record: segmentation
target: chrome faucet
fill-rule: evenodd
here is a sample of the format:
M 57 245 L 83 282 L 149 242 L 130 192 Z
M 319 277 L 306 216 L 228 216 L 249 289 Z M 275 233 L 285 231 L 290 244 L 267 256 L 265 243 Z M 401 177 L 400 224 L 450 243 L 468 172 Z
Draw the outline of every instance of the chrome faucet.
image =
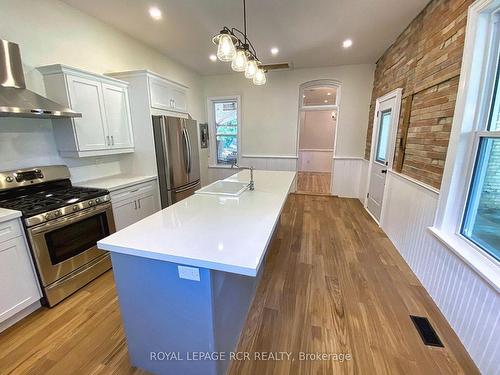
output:
M 244 166 L 239 166 L 236 161 L 235 163 L 231 165 L 231 168 L 246 169 L 248 169 L 250 172 L 250 181 L 248 185 L 249 189 L 249 190 L 253 191 L 255 186 L 254 181 L 253 175 L 254 167 L 252 166 L 248 167 Z

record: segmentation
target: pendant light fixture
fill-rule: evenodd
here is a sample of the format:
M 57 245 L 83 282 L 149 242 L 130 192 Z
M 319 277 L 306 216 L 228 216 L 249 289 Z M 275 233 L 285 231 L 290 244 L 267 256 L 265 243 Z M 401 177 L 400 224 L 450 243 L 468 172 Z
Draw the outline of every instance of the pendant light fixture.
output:
M 253 78 L 253 83 L 256 85 L 264 85 L 266 82 L 266 76 L 264 71 L 260 68 L 258 68 Z
M 250 59 L 247 64 L 245 71 L 245 77 L 249 79 L 252 79 L 255 75 L 259 68 L 258 69 L 258 65 L 257 60 L 253 59 Z
M 259 67 L 261 63 L 258 58 L 255 49 L 247 36 L 246 7 L 246 0 L 243 0 L 243 10 L 244 30 L 243 32 L 235 28 L 231 28 L 224 26 L 220 33 L 212 39 L 213 43 L 218 46 L 217 53 L 217 57 L 220 61 L 227 62 L 231 61 L 231 68 L 237 72 L 244 72 L 246 78 L 251 79 L 255 85 L 262 85 L 266 83 L 266 71 Z
M 243 72 L 246 70 L 248 61 L 247 56 L 246 50 L 240 47 L 237 47 L 235 57 L 233 58 L 231 66 L 234 71 L 239 72 Z

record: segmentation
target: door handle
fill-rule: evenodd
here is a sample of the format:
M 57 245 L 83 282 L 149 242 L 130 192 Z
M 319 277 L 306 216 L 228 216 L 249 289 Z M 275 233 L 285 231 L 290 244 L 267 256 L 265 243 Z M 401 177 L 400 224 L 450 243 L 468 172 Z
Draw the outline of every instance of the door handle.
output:
M 386 174 L 387 172 L 387 170 L 382 170 L 381 173 Z
M 186 131 L 183 127 L 182 132 L 184 140 L 185 153 L 187 153 L 183 156 L 185 156 L 185 161 L 186 173 L 189 174 L 189 157 L 190 159 L 189 152 L 189 148 L 188 141 Z
M 187 130 L 186 131 L 186 137 L 188 145 L 188 158 L 189 156 L 188 163 L 188 173 L 190 173 L 192 168 L 192 153 L 191 142 L 189 134 Z
M 106 140 L 107 146 L 110 146 L 110 137 L 108 136 L 106 136 Z

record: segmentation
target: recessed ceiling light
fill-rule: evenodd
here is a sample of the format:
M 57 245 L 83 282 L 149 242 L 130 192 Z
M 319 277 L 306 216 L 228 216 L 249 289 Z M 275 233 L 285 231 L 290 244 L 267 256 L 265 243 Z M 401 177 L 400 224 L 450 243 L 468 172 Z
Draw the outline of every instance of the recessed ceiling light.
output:
M 273 49 L 272 47 L 270 51 L 271 53 L 271 54 L 275 55 L 279 53 L 279 49 L 277 47 L 273 47 Z
M 331 96 L 331 92 L 328 92 L 327 95 L 330 96 Z
M 324 100 L 324 103 L 328 103 L 328 100 Z
M 217 61 L 217 56 L 213 54 L 209 56 L 209 59 L 214 62 Z
M 162 13 L 160 9 L 157 7 L 153 6 L 149 8 L 149 13 L 150 15 L 153 19 L 158 20 L 162 19 Z
M 351 39 L 347 39 L 343 41 L 343 46 L 344 48 L 348 48 L 352 46 L 353 43 Z

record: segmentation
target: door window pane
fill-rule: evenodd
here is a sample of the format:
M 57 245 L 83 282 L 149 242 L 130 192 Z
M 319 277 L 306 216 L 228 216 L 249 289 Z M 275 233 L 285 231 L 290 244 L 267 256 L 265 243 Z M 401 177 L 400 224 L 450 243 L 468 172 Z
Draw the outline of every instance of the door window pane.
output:
M 467 203 L 465 216 L 462 228 L 462 234 L 485 250 L 496 259 L 500 261 L 500 138 L 482 138 L 480 142 L 478 154 L 473 175 L 473 178 Z
M 316 86 L 317 87 L 308 88 L 303 90 L 303 106 L 310 106 L 333 105 L 337 105 L 337 88 L 325 86 L 326 87 Z
M 233 100 L 228 101 L 214 102 L 214 108 L 216 139 L 216 144 L 217 164 L 233 164 L 237 161 L 238 147 L 238 105 L 237 101 Z
M 386 110 L 381 113 L 379 123 L 379 131 L 376 152 L 376 156 L 375 161 L 382 163 L 386 163 L 388 156 L 388 148 L 390 132 L 391 124 L 391 110 Z

